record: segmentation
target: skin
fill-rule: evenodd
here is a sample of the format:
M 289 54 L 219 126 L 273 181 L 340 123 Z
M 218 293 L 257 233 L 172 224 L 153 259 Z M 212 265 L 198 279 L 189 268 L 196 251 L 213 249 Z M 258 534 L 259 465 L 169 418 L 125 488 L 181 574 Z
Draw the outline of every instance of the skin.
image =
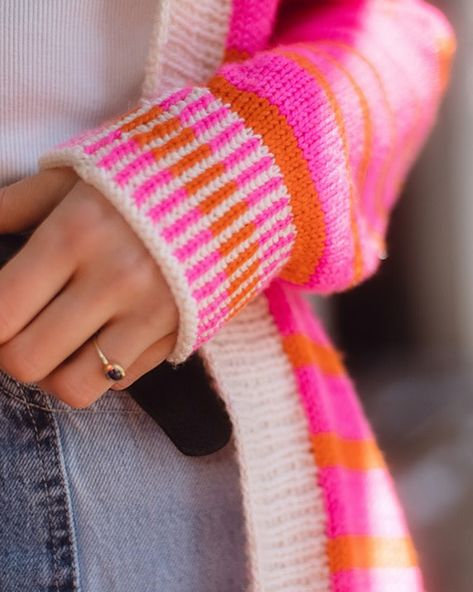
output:
M 70 167 L 62 167 L 43 171 L 0 189 L 0 234 L 34 230 L 26 245 L 0 270 L 0 367 L 21 382 L 34 383 L 74 408 L 88 407 L 108 389 L 124 389 L 165 359 L 173 349 L 177 337 L 178 311 L 170 289 L 158 266 L 131 228 L 110 202 L 95 188 L 81 180 Z M 101 363 L 91 338 L 99 331 L 97 342 L 110 361 L 120 363 L 126 371 L 126 378 L 115 383 L 104 376 Z

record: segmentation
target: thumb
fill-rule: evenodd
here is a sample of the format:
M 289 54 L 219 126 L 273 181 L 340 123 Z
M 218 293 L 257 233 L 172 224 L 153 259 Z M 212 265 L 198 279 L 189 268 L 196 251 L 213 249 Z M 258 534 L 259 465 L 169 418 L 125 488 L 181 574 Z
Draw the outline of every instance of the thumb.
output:
M 78 176 L 72 168 L 65 167 L 42 170 L 38 173 L 20 180 L 10 185 L 0 188 L 0 234 L 12 233 L 22 231 L 38 225 L 42 222 L 77 182 Z

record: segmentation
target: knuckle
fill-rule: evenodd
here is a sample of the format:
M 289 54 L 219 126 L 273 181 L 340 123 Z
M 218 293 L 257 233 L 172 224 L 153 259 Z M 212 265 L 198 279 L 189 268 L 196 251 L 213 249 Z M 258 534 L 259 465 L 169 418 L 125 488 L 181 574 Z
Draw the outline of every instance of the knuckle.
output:
M 106 198 L 93 186 L 83 182 L 78 182 L 66 199 L 73 210 L 81 215 L 68 217 L 78 219 L 79 227 L 85 228 L 100 227 L 108 222 L 110 216 L 110 212 L 113 208 Z
M 84 199 L 82 194 L 79 195 L 70 193 L 71 201 L 65 205 L 61 213 L 59 226 L 62 231 L 62 239 L 70 248 L 79 249 L 90 247 L 95 248 L 99 241 L 103 247 L 103 234 L 107 225 L 107 221 L 105 217 L 99 200 L 95 199 Z
M 126 256 L 111 264 L 109 271 L 111 285 L 116 288 L 123 289 L 128 294 L 138 294 L 142 295 L 153 286 L 153 269 L 148 262 L 132 256 Z
M 132 260 L 127 264 L 128 274 L 128 279 L 131 283 L 132 287 L 140 291 L 144 289 L 149 289 L 156 281 L 156 271 L 154 262 L 148 260 L 145 258 L 137 261 Z
M 85 247 L 90 240 L 90 228 L 88 232 L 83 220 L 80 216 L 68 216 L 63 219 L 63 224 L 58 225 L 57 240 L 66 251 L 73 252 L 82 253 Z

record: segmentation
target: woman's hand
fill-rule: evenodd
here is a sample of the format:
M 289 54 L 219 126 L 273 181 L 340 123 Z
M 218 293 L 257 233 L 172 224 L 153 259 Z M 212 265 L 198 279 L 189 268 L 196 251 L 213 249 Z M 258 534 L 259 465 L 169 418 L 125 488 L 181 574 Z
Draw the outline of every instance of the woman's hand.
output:
M 46 170 L 0 190 L 0 234 L 18 232 L 35 226 L 34 232 L 25 246 L 0 271 L 0 367 L 20 381 L 37 384 L 73 407 L 89 406 L 108 388 L 123 389 L 164 360 L 173 348 L 177 336 L 178 314 L 174 299 L 158 266 L 125 220 L 98 190 L 82 181 L 72 169 L 64 167 Z M 101 363 L 91 338 L 99 331 L 97 342 L 110 361 L 120 364 L 126 371 L 126 378 L 114 384 L 104 376 Z

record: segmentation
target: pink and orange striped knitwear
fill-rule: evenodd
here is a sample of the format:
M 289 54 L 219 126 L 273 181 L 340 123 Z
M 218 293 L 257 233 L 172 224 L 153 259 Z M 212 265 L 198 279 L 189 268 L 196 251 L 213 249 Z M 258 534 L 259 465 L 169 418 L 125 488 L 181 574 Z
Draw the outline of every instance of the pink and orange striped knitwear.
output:
M 415 551 L 385 463 L 336 349 L 331 345 L 306 298 L 307 293 L 328 294 L 353 287 L 375 272 L 386 253 L 385 238 L 390 213 L 406 176 L 434 124 L 448 79 L 455 46 L 455 35 L 442 13 L 421 0 L 285 0 L 157 0 L 157 15 L 140 102 L 126 113 L 51 149 L 39 159 L 40 168 L 71 165 L 84 180 L 98 188 L 124 216 L 160 266 L 176 298 L 180 314 L 178 341 L 168 360 L 178 365 L 199 348 L 234 422 L 247 529 L 250 590 L 269 592 L 419 592 L 424 589 Z

